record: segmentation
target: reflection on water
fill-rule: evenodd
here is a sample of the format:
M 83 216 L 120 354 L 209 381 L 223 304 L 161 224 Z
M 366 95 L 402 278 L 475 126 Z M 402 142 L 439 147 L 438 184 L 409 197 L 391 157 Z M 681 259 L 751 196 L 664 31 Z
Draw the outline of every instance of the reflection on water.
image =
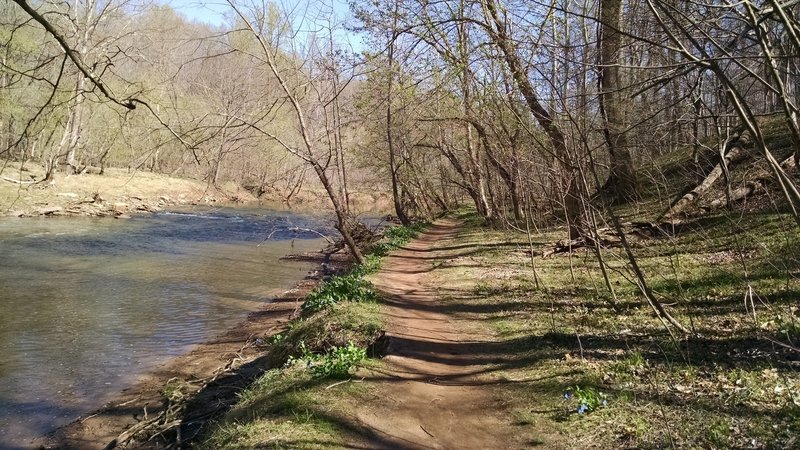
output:
M 187 213 L 164 213 L 122 221 L 81 218 L 0 221 L 0 448 L 24 447 L 28 439 L 64 424 L 97 407 L 132 382 L 133 378 L 166 359 L 186 352 L 190 346 L 206 340 L 232 326 L 269 299 L 303 277 L 309 266 L 300 262 L 279 261 L 279 256 L 321 248 L 322 244 L 314 235 L 293 233 L 287 229 L 295 226 L 322 229 L 322 222 L 311 217 L 261 211 L 217 210 Z

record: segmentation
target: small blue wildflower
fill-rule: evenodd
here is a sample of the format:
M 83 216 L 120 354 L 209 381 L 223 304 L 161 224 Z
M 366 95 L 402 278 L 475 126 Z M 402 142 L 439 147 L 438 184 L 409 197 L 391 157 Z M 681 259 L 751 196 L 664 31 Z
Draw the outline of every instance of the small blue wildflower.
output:
M 573 394 L 569 391 L 565 391 L 563 394 L 563 398 L 566 400 L 567 400 L 571 399 Z
M 579 414 L 583 414 L 588 410 L 588 406 L 586 404 L 582 403 L 578 406 L 577 411 Z
M 607 406 L 607 400 L 605 399 L 603 399 L 601 403 L 601 404 L 603 407 Z

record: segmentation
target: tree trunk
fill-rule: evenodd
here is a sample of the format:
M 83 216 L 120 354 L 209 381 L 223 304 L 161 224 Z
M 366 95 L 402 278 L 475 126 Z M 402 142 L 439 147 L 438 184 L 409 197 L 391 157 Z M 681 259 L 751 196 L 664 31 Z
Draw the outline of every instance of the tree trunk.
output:
M 582 236 L 584 223 L 582 215 L 582 207 L 580 186 L 577 181 L 577 168 L 573 163 L 568 151 L 564 134 L 555 122 L 552 116 L 541 104 L 514 46 L 512 38 L 508 35 L 507 24 L 500 16 L 494 0 L 483 0 L 486 18 L 490 21 L 489 28 L 489 34 L 495 44 L 501 51 L 510 72 L 524 98 L 531 113 L 548 136 L 553 147 L 553 151 L 564 171 L 563 175 L 566 186 L 564 194 L 564 207 L 566 219 L 569 227 L 569 236 L 571 240 Z
M 477 188 L 480 205 L 478 210 L 485 220 L 490 220 L 492 215 L 492 207 L 487 199 L 486 182 L 483 172 L 480 155 L 477 151 L 472 134 L 472 126 L 468 123 L 464 123 L 464 129 L 466 136 L 467 153 L 469 162 L 468 173 L 471 178 L 472 184 Z M 469 31 L 467 22 L 461 22 L 458 26 L 458 56 L 462 67 L 461 74 L 461 85 L 463 97 L 463 110 L 466 117 L 472 117 L 472 94 L 471 90 L 472 74 L 470 68 L 468 44 L 469 46 Z M 464 4 L 462 0 L 460 7 L 463 14 Z
M 388 48 L 388 71 L 386 107 L 386 136 L 389 153 L 392 191 L 395 213 L 403 225 L 407 226 L 411 224 L 402 204 L 400 196 L 398 177 L 398 168 L 396 159 L 396 155 L 392 130 L 393 125 L 392 120 L 392 92 L 394 77 L 394 55 L 395 41 L 397 37 L 397 33 L 393 28 Z M 396 28 L 398 1 L 395 1 L 394 28 Z
M 610 173 L 602 190 L 610 199 L 612 203 L 620 203 L 637 199 L 636 177 L 630 152 L 625 134 L 624 106 L 619 92 L 622 86 L 620 75 L 620 65 L 622 42 L 621 26 L 622 0 L 601 0 L 600 15 L 601 28 L 598 77 L 600 91 L 599 103 L 604 122 L 604 136 L 610 157 Z
M 83 115 L 84 93 L 85 84 L 86 80 L 82 74 L 78 74 L 77 78 L 74 103 L 70 109 L 70 118 L 69 137 L 67 143 L 67 150 L 66 162 L 75 174 L 79 171 L 79 165 L 77 157 L 77 152 L 78 142 L 81 134 L 81 130 Z

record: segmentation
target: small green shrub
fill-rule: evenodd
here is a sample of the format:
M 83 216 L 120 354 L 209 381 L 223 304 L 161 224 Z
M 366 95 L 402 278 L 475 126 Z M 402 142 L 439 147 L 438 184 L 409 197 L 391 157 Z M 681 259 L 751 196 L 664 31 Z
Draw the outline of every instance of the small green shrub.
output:
M 644 368 L 648 363 L 641 352 L 635 351 L 630 353 L 624 358 L 611 365 L 610 369 L 619 374 L 636 374 L 640 369 Z
M 377 272 L 380 267 L 381 263 L 382 256 L 371 254 L 366 256 L 363 264 L 357 266 L 353 269 L 351 273 L 361 277 Z
M 363 278 L 360 273 L 353 273 L 346 275 L 333 277 L 331 280 L 323 284 L 308 295 L 302 307 L 302 314 L 306 316 L 331 306 L 342 301 L 365 302 L 371 302 L 377 300 L 377 295 L 373 289 L 371 283 Z
M 719 419 L 713 422 L 707 431 L 707 439 L 715 446 L 721 448 L 728 446 L 728 438 L 730 434 L 730 422 L 724 418 L 723 419 Z
M 372 245 L 369 252 L 371 256 L 378 257 L 378 258 L 387 256 L 392 249 L 396 248 L 388 242 L 379 242 Z
M 418 230 L 413 227 L 415 226 L 408 227 L 402 226 L 387 228 L 383 235 L 392 243 L 402 245 L 408 242 L 414 238 L 418 235 Z
M 268 339 L 268 343 L 272 345 L 278 344 L 286 340 L 286 335 L 283 333 L 279 333 L 274 335 Z
M 326 377 L 343 379 L 349 377 L 351 369 L 359 363 L 367 358 L 366 350 L 357 346 L 350 341 L 346 346 L 340 347 L 333 347 L 323 356 L 312 360 L 311 369 L 314 377 L 321 378 Z
M 336 346 L 332 347 L 323 355 L 315 354 L 310 351 L 304 342 L 299 343 L 300 356 L 296 357 L 290 357 L 286 362 L 285 367 L 296 366 L 303 366 L 310 369 L 314 378 L 337 378 L 339 379 L 348 378 L 352 369 L 359 363 L 367 358 L 367 353 L 365 349 L 358 346 L 352 342 L 348 342 L 346 346 Z

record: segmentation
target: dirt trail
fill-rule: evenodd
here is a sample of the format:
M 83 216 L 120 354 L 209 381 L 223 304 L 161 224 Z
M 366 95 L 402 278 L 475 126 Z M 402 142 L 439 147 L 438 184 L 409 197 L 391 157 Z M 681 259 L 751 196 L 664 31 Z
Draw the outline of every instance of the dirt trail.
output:
M 383 366 L 368 383 L 380 399 L 356 413 L 357 419 L 381 441 L 367 444 L 372 448 L 518 448 L 529 444 L 504 411 L 501 399 L 491 386 L 495 380 L 491 370 L 495 361 L 491 351 L 492 336 L 475 333 L 475 326 L 447 313 L 447 306 L 427 275 L 436 264 L 457 256 L 458 247 L 451 245 L 460 225 L 455 219 L 444 219 L 437 222 L 411 244 L 389 257 L 374 282 L 388 305 L 385 310 L 388 316 L 387 333 L 389 340 L 388 352 Z

